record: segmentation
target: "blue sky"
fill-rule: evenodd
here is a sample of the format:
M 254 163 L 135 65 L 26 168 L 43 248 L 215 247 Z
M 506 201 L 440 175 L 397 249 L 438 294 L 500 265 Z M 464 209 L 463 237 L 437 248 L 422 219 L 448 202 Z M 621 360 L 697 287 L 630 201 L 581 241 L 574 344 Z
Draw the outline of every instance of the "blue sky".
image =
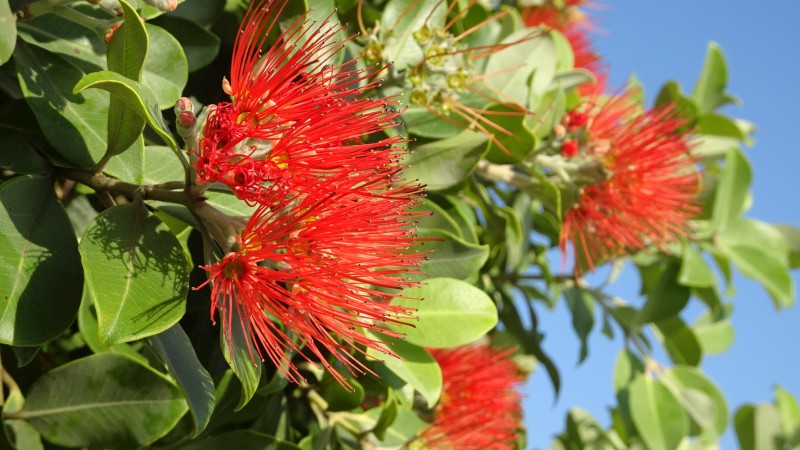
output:
M 725 53 L 729 70 L 728 91 L 742 99 L 742 105 L 726 108 L 724 113 L 752 121 L 758 126 L 755 145 L 747 150 L 754 172 L 753 188 L 754 204 L 748 215 L 768 222 L 800 225 L 800 210 L 795 193 L 800 185 L 800 145 L 792 133 L 800 127 L 800 27 L 796 26 L 800 13 L 800 2 L 792 0 L 758 3 L 735 0 L 671 1 L 603 0 L 601 7 L 587 10 L 602 32 L 594 36 L 595 46 L 610 68 L 610 87 L 621 86 L 632 73 L 642 81 L 648 99 L 652 99 L 664 82 L 675 79 L 690 93 L 701 68 L 708 42 L 716 41 Z M 793 344 L 800 342 L 800 307 L 777 312 L 765 291 L 756 283 L 739 276 L 735 280 L 734 313 L 732 321 L 736 331 L 735 342 L 726 353 L 704 357 L 702 368 L 724 391 L 732 413 L 743 403 L 772 402 L 772 386 L 780 384 L 800 399 L 800 362 Z M 590 355 L 585 363 L 576 367 L 579 348 L 564 301 L 553 312 L 538 307 L 540 325 L 546 334 L 545 349 L 554 357 L 562 373 L 562 394 L 556 403 L 544 369 L 534 372 L 524 390 L 525 421 L 528 431 L 530 449 L 548 449 L 554 435 L 562 432 L 567 410 L 578 406 L 588 410 L 605 426 L 609 421 L 607 407 L 614 404 L 611 379 L 614 359 L 623 345 L 621 339 L 610 341 L 595 330 L 590 339 Z M 635 303 L 638 280 L 629 267 L 610 291 Z M 731 425 L 720 444 L 723 449 L 738 448 Z M 695 299 L 685 315 L 691 322 L 702 309 Z M 799 271 L 792 274 L 796 285 L 800 285 Z

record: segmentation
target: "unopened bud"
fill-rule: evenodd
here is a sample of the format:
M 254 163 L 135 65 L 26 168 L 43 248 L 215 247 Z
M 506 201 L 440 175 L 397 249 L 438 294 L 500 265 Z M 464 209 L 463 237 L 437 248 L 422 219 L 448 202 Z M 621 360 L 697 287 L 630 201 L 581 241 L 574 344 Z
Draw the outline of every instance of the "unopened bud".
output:
M 98 6 L 110 14 L 117 17 L 122 16 L 124 12 L 118 0 L 86 0 L 91 4 Z
M 191 111 L 185 111 L 178 114 L 176 120 L 177 126 L 183 128 L 193 128 L 196 122 L 196 118 L 195 114 Z
M 145 0 L 145 3 L 156 8 L 160 11 L 165 12 L 169 12 L 174 11 L 177 7 L 177 0 Z
M 227 95 L 232 96 L 233 94 L 232 88 L 229 81 L 226 77 L 223 77 L 222 84 L 222 89 Z
M 193 112 L 193 105 L 190 99 L 186 97 L 182 97 L 177 100 L 174 110 L 176 115 L 178 115 L 183 112 L 190 111 L 188 112 Z
M 104 39 L 106 43 L 110 42 L 116 31 L 122 24 L 123 23 L 119 23 L 111 26 L 108 30 L 104 36 Z

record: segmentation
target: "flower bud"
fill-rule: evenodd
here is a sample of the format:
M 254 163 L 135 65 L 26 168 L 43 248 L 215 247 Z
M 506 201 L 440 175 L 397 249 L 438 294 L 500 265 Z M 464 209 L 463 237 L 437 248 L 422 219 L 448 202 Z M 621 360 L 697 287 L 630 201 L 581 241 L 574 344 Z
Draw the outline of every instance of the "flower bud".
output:
M 177 0 L 145 0 L 145 3 L 156 8 L 160 11 L 165 12 L 169 12 L 174 11 L 177 7 Z
M 192 102 L 189 98 L 185 97 L 180 97 L 177 101 L 174 109 L 176 116 L 183 112 L 190 111 L 188 112 L 193 112 L 193 106 Z
M 196 122 L 196 118 L 195 114 L 191 111 L 180 112 L 177 116 L 176 121 L 178 127 L 185 128 L 192 128 Z

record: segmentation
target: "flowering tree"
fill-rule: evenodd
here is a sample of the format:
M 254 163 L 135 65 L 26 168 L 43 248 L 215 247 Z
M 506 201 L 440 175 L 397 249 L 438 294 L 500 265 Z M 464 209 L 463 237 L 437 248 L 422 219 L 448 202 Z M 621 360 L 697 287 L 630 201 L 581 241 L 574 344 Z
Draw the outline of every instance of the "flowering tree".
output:
M 800 409 L 790 393 L 777 388 L 775 405 L 743 406 L 732 417 L 725 396 L 698 367 L 703 356 L 725 351 L 731 343 L 730 307 L 725 294 L 733 269 L 762 283 L 778 308 L 792 305 L 795 291 L 788 271 L 800 261 L 800 229 L 748 218 L 750 166 L 742 149 L 754 127 L 717 111 L 735 99 L 726 92 L 726 64 L 721 50 L 712 44 L 691 95 L 672 81 L 661 88 L 655 105 L 644 105 L 640 86 L 607 87 L 608 68 L 591 48 L 588 20 L 578 0 L 486 3 L 454 0 L 255 0 L 247 6 L 218 0 L 41 0 L 0 2 L 0 225 L 0 281 L 4 443 L 22 449 L 50 447 L 125 448 L 358 448 L 513 449 L 525 444 L 519 389 L 526 376 L 547 376 L 558 393 L 560 376 L 538 329 L 537 311 L 565 300 L 581 343 L 580 362 L 587 358 L 589 337 L 598 319 L 604 334 L 625 336 L 614 370 L 616 399 L 607 426 L 576 408 L 552 448 L 714 448 L 726 428 L 734 425 L 742 449 L 800 446 Z M 609 293 L 617 271 L 628 260 L 640 272 L 642 300 L 625 301 Z M 701 319 L 687 324 L 680 313 L 693 298 L 707 307 Z M 663 347 L 669 360 L 655 360 L 656 347 Z

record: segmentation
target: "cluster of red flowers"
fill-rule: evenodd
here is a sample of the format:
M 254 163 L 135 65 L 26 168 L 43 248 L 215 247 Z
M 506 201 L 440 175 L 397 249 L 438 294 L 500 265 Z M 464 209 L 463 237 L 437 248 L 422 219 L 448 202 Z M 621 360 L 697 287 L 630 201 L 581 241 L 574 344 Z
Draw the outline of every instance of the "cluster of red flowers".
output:
M 560 6 L 549 3 L 524 9 L 522 14 L 527 26 L 543 26 L 563 32 L 573 48 L 575 67 L 588 70 L 597 77 L 596 83 L 579 87 L 578 92 L 584 98 L 579 106 L 566 114 L 559 127 L 567 134 L 559 137 L 562 156 L 592 168 L 591 181 L 582 185 L 572 206 L 565 215 L 560 244 L 564 255 L 572 243 L 575 262 L 574 272 L 577 276 L 609 259 L 643 249 L 650 245 L 660 246 L 687 234 L 688 222 L 698 211 L 696 197 L 699 187 L 699 179 L 694 158 L 690 155 L 689 126 L 671 106 L 642 111 L 629 91 L 618 94 L 605 94 L 605 73 L 599 55 L 593 51 L 586 31 L 593 27 L 579 7 L 585 4 L 585 0 L 571 0 Z
M 603 179 L 581 189 L 575 204 L 566 212 L 561 237 L 561 249 L 566 255 L 568 242 L 572 243 L 575 255 L 575 273 L 579 275 L 605 260 L 643 249 L 650 245 L 661 246 L 687 234 L 689 220 L 698 213 L 696 198 L 699 187 L 699 175 L 695 158 L 691 156 L 687 125 L 671 105 L 642 112 L 629 91 L 602 100 L 598 98 L 589 99 L 577 109 L 567 114 L 563 122 L 567 132 L 580 137 L 564 140 L 563 156 L 592 161 L 597 164 Z
M 260 358 L 268 357 L 291 381 L 302 379 L 289 354 L 304 349 L 303 356 L 328 368 L 343 385 L 346 381 L 326 360 L 331 354 L 350 370 L 363 371 L 364 367 L 350 351 L 365 346 L 388 352 L 382 343 L 364 335 L 363 328 L 394 336 L 398 335 L 380 326 L 386 322 L 400 323 L 411 318 L 411 311 L 388 304 L 400 289 L 413 285 L 405 277 L 416 272 L 423 257 L 413 249 L 415 242 L 412 208 L 422 187 L 401 181 L 400 136 L 368 140 L 372 134 L 394 126 L 397 114 L 390 99 L 361 99 L 361 93 L 376 86 L 370 79 L 381 68 L 357 69 L 353 60 L 337 66 L 328 63 L 343 46 L 334 38 L 341 28 L 326 22 L 316 25 L 300 16 L 281 33 L 277 24 L 287 0 L 253 1 L 242 24 L 234 46 L 231 79 L 222 85 L 233 101 L 215 105 L 208 116 L 198 148 L 193 153 L 198 187 L 218 182 L 228 186 L 239 199 L 258 207 L 237 241 L 219 263 L 206 267 L 212 287 L 212 317 L 218 309 L 230 346 L 233 317 L 240 317 L 242 329 L 249 330 Z
M 517 387 L 522 381 L 522 377 L 515 363 L 510 359 L 513 349 L 500 350 L 484 344 L 474 344 L 450 349 L 429 349 L 441 368 L 443 381 L 442 396 L 434 411 L 434 421 L 420 435 L 419 440 L 430 449 L 497 450 L 509 450 L 514 448 L 521 419 L 521 399 Z

